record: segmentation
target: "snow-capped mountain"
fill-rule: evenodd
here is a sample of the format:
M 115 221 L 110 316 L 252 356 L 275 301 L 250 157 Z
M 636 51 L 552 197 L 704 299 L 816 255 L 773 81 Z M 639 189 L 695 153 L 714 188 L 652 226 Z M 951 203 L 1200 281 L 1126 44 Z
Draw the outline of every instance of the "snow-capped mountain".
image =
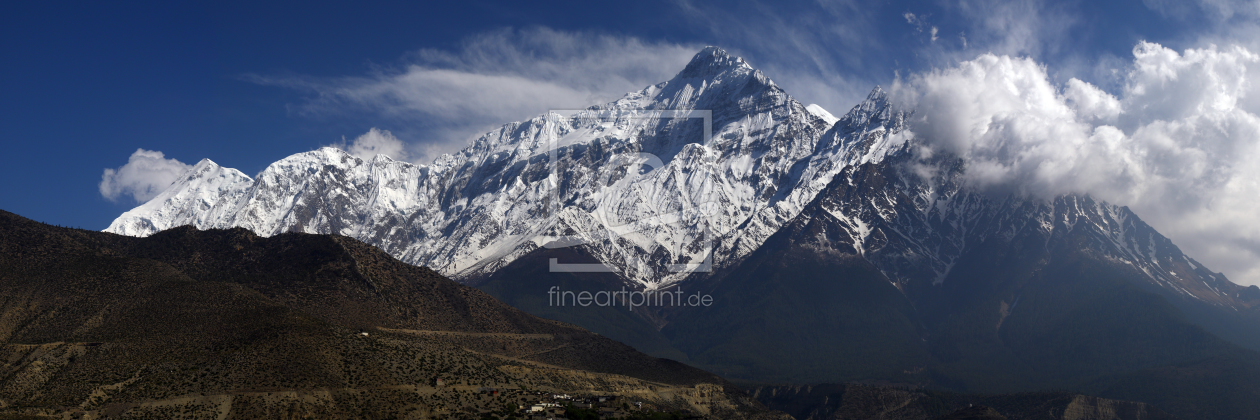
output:
M 224 168 L 208 159 L 204 159 L 191 168 L 163 192 L 149 201 L 123 214 L 112 223 L 106 231 L 129 236 L 147 236 L 165 229 L 185 225 L 208 226 L 223 218 L 234 209 L 234 205 L 250 186 L 253 180 L 236 169 Z
M 409 263 L 425 265 L 459 279 L 485 274 L 540 246 L 581 243 L 629 280 L 650 288 L 679 280 L 712 254 L 719 265 L 749 252 L 799 211 L 854 155 L 846 147 L 850 142 L 828 131 L 834 118 L 816 105 L 811 110 L 790 97 L 758 70 L 717 48 L 706 48 L 673 79 L 626 95 L 622 99 L 565 116 L 551 113 L 487 133 L 458 154 L 443 156 L 431 165 L 413 165 L 380 156 L 367 162 L 332 148 L 297 154 L 276 162 L 253 179 L 205 161 L 160 196 L 116 219 L 106 231 L 141 236 L 188 223 L 201 228 L 244 227 L 266 236 L 291 231 L 348 235 L 375 245 Z M 206 177 L 223 171 L 237 175 L 216 182 Z M 852 132 L 850 136 L 887 135 L 886 130 L 870 133 Z M 691 264 L 691 269 L 679 270 L 678 264 Z
M 1095 386 L 1100 378 L 1175 363 L 1185 364 L 1233 352 L 1232 344 L 1260 350 L 1260 288 L 1239 286 L 1193 260 L 1128 209 L 1076 194 L 1047 198 L 1013 195 L 993 196 L 963 184 L 966 161 L 940 153 L 922 153 L 922 143 L 905 135 L 907 114 L 894 110 L 877 92 L 840 120 L 824 139 L 842 139 L 842 167 L 799 213 L 737 262 L 687 286 L 713 297 L 713 307 L 667 311 L 652 322 L 671 346 L 693 363 L 725 376 L 763 382 L 814 383 L 873 380 L 949 387 L 973 392 Z M 551 278 L 531 284 L 536 290 Z M 499 282 L 512 281 L 510 270 Z
M 965 188 L 958 179 L 966 163 L 939 156 L 930 162 L 918 159 L 904 123 L 908 112 L 895 110 L 880 88 L 840 119 L 816 105 L 804 106 L 742 60 L 712 46 L 701 51 L 674 79 L 630 93 L 619 100 L 566 115 L 553 112 L 486 133 L 460 153 L 443 156 L 430 165 L 415 165 L 381 156 L 365 161 L 332 147 L 296 154 L 274 163 L 253 179 L 204 159 L 158 197 L 118 217 L 106 231 L 140 237 L 187 223 L 202 228 L 245 227 L 263 236 L 293 231 L 347 235 L 375 245 L 406 262 L 428 266 L 454 278 L 468 280 L 483 276 L 540 247 L 581 246 L 630 283 L 651 289 L 672 284 L 699 270 L 724 267 L 740 261 L 786 225 L 817 230 L 810 238 L 823 246 L 863 255 L 899 284 L 922 278 L 939 284 L 965 249 L 998 237 L 1009 242 L 1022 235 L 1043 235 L 1048 245 L 1061 233 L 1083 228 L 1094 233 L 1097 252 L 1140 269 L 1155 283 L 1202 300 L 1239 293 L 1238 287 L 1191 260 L 1125 208 L 1069 195 L 1052 201 L 1014 197 L 996 200 Z
M 1078 194 L 1050 198 L 980 191 L 965 183 L 968 162 L 937 150 L 909 130 L 914 112 L 897 108 L 879 88 L 839 119 L 817 105 L 802 105 L 744 61 L 716 48 L 705 48 L 673 79 L 584 110 L 551 112 L 486 133 L 462 151 L 420 166 L 380 156 L 365 161 L 333 147 L 302 153 L 277 161 L 253 178 L 204 159 L 156 198 L 120 216 L 106 231 L 139 237 L 184 224 L 204 229 L 242 227 L 264 236 L 293 231 L 346 235 L 374 245 L 405 262 L 422 265 L 478 287 L 525 312 L 576 324 L 658 356 L 681 360 L 731 378 L 770 383 L 873 381 L 943 387 L 968 392 L 1086 388 L 1114 397 L 1136 395 L 1151 401 L 1172 401 L 1192 393 L 1260 371 L 1260 291 L 1260 286 L 1242 287 L 1196 262 L 1128 209 Z M 545 298 L 548 288 L 615 289 L 623 285 L 654 290 L 674 285 L 714 298 L 704 307 L 588 308 L 557 307 Z M 1238 401 L 1249 401 L 1259 383 L 1237 387 Z M 605 272 L 573 274 L 562 263 Z
M 939 156 L 922 160 L 915 154 L 913 141 L 891 145 L 896 136 L 869 139 L 872 148 L 893 148 L 883 159 L 858 162 L 843 169 L 793 221 L 784 226 L 793 241 L 813 250 L 858 255 L 873 264 L 898 287 L 917 281 L 941 284 L 962 256 L 982 246 L 998 246 L 1047 259 L 1056 248 L 1067 247 L 1086 250 L 1099 258 L 1131 266 L 1145 274 L 1150 284 L 1179 295 L 1237 311 L 1255 305 L 1240 299 L 1244 289 L 1189 257 L 1129 209 L 1079 195 L 1064 195 L 1049 199 L 1013 195 L 993 197 L 966 187 L 961 180 L 966 163 L 954 157 Z M 1068 243 L 1079 235 L 1088 239 L 1082 243 Z

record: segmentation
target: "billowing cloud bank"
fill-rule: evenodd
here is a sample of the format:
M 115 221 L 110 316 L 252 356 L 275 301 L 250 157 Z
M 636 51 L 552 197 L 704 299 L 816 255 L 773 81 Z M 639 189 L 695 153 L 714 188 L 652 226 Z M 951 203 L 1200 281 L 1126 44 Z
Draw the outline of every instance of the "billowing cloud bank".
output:
M 137 149 L 129 158 L 128 163 L 116 169 L 104 169 L 101 181 L 99 185 L 99 190 L 103 197 L 116 202 L 121 196 L 130 196 L 137 202 L 142 203 L 151 199 L 163 191 L 188 170 L 191 166 L 174 159 L 167 159 L 162 152 Z
M 1201 261 L 1243 283 L 1260 283 L 1260 142 L 1260 56 L 1240 46 L 1188 49 L 1182 53 L 1145 41 L 1137 45 L 1118 97 L 1074 78 L 1061 85 L 1052 82 L 1045 67 L 1029 59 L 987 54 L 950 68 L 923 73 L 898 82 L 892 90 L 899 100 L 916 111 L 911 131 L 929 144 L 930 150 L 954 153 L 968 161 L 967 179 L 973 186 L 1001 193 L 1013 192 L 1047 197 L 1065 193 L 1086 193 L 1130 208 Z
M 377 155 L 385 155 L 395 160 L 408 160 L 409 154 L 405 149 L 404 143 L 395 137 L 390 131 L 371 128 L 368 132 L 359 136 L 350 144 L 340 144 L 336 146 L 355 156 L 367 160 L 371 160 Z

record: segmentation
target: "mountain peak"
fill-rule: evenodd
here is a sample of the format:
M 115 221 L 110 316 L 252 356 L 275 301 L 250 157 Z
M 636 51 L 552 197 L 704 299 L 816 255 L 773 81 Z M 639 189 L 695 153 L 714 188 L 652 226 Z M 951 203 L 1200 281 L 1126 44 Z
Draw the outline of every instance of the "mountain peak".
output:
M 900 124 L 899 120 L 903 119 L 906 113 L 896 109 L 891 103 L 887 93 L 881 87 L 876 86 L 862 103 L 850 110 L 847 114 L 840 118 L 841 122 L 855 131 L 861 128 L 889 123 Z
M 830 126 L 835 124 L 839 119 L 825 109 L 821 106 L 817 104 L 811 104 L 806 107 L 807 111 L 816 116 L 823 119 Z
M 707 78 L 713 76 L 730 69 L 736 68 L 753 69 L 742 58 L 729 55 L 724 49 L 713 46 L 708 46 L 697 53 L 679 75 L 682 78 Z
M 876 85 L 870 93 L 868 94 L 867 101 L 878 101 L 887 102 L 888 98 L 886 92 L 882 90 L 882 86 Z
M 185 172 L 196 172 L 197 169 L 208 168 L 216 168 L 220 166 L 208 158 L 202 158 L 198 163 L 194 164 L 190 170 Z

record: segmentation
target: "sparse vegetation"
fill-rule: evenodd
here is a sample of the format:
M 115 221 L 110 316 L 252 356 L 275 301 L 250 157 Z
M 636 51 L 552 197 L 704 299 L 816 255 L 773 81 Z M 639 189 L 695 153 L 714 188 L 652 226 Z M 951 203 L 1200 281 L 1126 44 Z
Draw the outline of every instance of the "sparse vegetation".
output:
M 758 415 L 765 410 L 713 374 L 637 353 L 631 348 L 577 328 L 524 314 L 474 289 L 450 281 L 429 270 L 403 264 L 367 245 L 342 237 L 290 234 L 263 239 L 241 229 L 200 232 L 185 226 L 142 239 L 46 226 L 0 211 L 0 361 L 0 413 L 14 418 L 81 413 L 138 418 L 216 418 L 227 410 L 239 418 L 519 418 L 518 406 L 536 403 L 542 392 L 578 394 L 584 390 L 634 393 L 655 409 L 724 417 Z M 481 386 L 504 390 L 493 394 L 478 393 Z

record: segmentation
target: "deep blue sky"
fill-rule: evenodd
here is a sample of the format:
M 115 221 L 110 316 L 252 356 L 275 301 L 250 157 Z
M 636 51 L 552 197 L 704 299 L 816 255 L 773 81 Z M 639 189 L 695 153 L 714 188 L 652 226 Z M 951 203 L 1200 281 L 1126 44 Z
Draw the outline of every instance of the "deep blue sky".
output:
M 0 10 L 0 134 L 4 139 L 0 208 L 49 223 L 99 229 L 136 204 L 129 196 L 112 203 L 97 191 L 103 169 L 121 167 L 137 148 L 156 150 L 190 165 L 205 157 L 253 175 L 282 157 L 357 136 L 374 127 L 392 130 L 408 143 L 430 142 L 446 121 L 420 113 L 409 119 L 363 106 L 310 112 L 317 91 L 257 80 L 337 81 L 397 69 L 415 61 L 415 51 L 461 53 L 469 40 L 488 33 L 514 35 L 539 28 L 582 38 L 598 35 L 668 46 L 719 45 L 747 58 L 803 101 L 822 104 L 840 115 L 875 84 L 888 84 L 895 77 L 967 59 L 985 51 L 1031 56 L 1045 63 L 1055 78 L 1078 77 L 1112 90 L 1100 63 L 1126 60 L 1136 40 L 1149 39 L 1179 49 L 1199 42 L 1213 22 L 1195 6 L 1162 14 L 1140 1 L 1094 2 L 785 2 L 717 5 L 647 1 L 625 2 L 552 1 L 541 5 L 466 0 L 457 2 L 339 3 L 303 2 L 141 2 L 118 6 L 111 2 L 7 2 Z M 486 121 L 446 123 L 458 129 Z M 477 73 L 476 64 L 465 64 L 462 71 Z M 939 40 L 929 39 L 932 26 L 939 30 Z M 1027 40 L 1013 35 L 1030 28 Z M 544 100 L 533 114 L 547 111 Z M 661 70 L 670 75 L 682 67 Z M 905 15 L 913 12 L 920 25 Z

